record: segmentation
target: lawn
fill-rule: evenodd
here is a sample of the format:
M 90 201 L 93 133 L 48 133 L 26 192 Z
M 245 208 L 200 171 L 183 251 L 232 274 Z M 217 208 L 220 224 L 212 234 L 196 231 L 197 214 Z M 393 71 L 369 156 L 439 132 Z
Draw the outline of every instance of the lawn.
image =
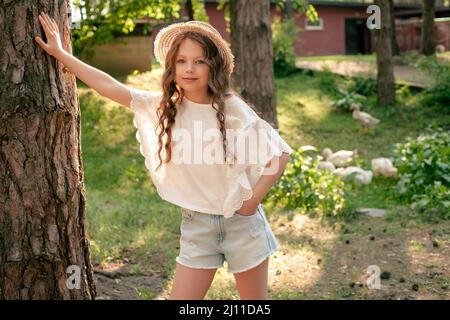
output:
M 316 56 L 305 56 L 297 57 L 297 61 L 337 61 L 335 62 L 344 61 L 354 61 L 375 62 L 376 58 L 375 54 L 366 55 L 360 54 L 358 55 L 338 55 Z
M 449 263 L 450 226 L 448 222 L 435 224 L 413 220 L 402 214 L 409 209 L 400 206 L 389 196 L 388 187 L 393 183 L 386 180 L 377 180 L 368 186 L 354 189 L 345 199 L 350 207 L 372 207 L 388 209 L 390 213 L 384 218 L 357 217 L 347 221 L 324 221 L 294 212 L 265 211 L 283 248 L 272 257 L 270 268 L 270 297 L 274 299 L 336 299 L 399 298 L 420 299 L 449 298 L 448 288 L 450 284 Z M 136 140 L 131 111 L 101 97 L 95 91 L 78 84 L 82 119 L 82 144 L 88 207 L 88 233 L 91 240 L 92 259 L 96 270 L 99 299 L 165 299 L 170 289 L 178 249 L 180 216 L 179 208 L 160 199 L 152 184 Z M 413 105 L 405 105 L 401 112 L 373 108 L 370 112 L 381 120 L 371 135 L 362 135 L 357 124 L 348 113 L 333 111 L 330 107 L 332 100 L 320 77 L 298 73 L 276 81 L 280 133 L 292 147 L 297 148 L 306 145 L 313 145 L 319 148 L 330 147 L 333 151 L 358 149 L 361 163 L 368 169 L 371 158 L 391 155 L 393 144 L 402 141 L 408 136 L 416 136 L 429 124 L 450 125 L 447 118 Z M 216 276 L 206 299 L 237 299 L 238 295 L 231 275 L 221 268 Z M 121 80 L 134 87 L 157 90 L 161 69 L 156 68 L 151 72 L 133 75 Z M 380 290 L 370 290 L 364 287 L 366 270 L 371 265 L 378 265 L 384 274 Z

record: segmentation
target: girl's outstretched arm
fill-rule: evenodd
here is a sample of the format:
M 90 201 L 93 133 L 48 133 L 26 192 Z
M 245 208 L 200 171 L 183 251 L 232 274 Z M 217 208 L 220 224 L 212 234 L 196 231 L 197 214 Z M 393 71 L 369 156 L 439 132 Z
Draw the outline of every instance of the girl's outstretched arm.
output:
M 83 62 L 70 54 L 63 49 L 60 38 L 59 30 L 56 22 L 45 13 L 41 13 L 39 16 L 39 20 L 44 30 L 47 40 L 47 44 L 39 37 L 35 37 L 35 41 L 41 46 L 44 51 L 58 60 L 78 78 L 87 85 L 95 90 L 101 95 L 118 103 L 125 106 L 130 107 L 131 98 L 130 89 L 106 73 Z

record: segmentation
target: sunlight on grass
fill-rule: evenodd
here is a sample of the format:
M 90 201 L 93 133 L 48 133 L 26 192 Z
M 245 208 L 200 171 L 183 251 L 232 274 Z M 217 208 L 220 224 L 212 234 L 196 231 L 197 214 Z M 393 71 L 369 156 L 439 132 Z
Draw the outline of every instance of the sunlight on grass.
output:
M 409 248 L 410 252 L 421 252 L 425 250 L 425 246 L 421 241 L 415 240 L 411 240 L 409 244 Z
M 365 55 L 360 55 L 362 54 L 358 55 L 339 55 L 317 56 L 299 56 L 295 59 L 298 61 L 328 61 L 326 60 L 333 61 L 360 61 L 375 62 L 376 57 L 375 54 Z

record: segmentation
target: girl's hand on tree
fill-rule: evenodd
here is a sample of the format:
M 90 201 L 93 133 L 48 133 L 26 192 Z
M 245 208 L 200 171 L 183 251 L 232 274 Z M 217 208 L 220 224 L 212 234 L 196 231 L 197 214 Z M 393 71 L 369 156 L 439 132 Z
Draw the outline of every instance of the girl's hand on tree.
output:
M 64 51 L 62 46 L 58 27 L 55 21 L 46 14 L 42 12 L 39 16 L 39 20 L 44 30 L 47 40 L 47 44 L 39 37 L 35 37 L 35 41 L 50 55 L 55 57 L 59 53 Z

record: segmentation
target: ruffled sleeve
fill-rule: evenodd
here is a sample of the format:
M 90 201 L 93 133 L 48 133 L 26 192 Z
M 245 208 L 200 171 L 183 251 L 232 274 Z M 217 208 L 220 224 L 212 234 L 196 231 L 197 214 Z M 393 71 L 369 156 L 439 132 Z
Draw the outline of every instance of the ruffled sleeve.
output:
M 245 139 L 245 144 L 239 145 L 238 141 L 232 147 L 232 152 L 235 162 L 227 165 L 227 176 L 229 188 L 224 204 L 223 212 L 226 217 L 230 217 L 242 206 L 243 202 L 251 198 L 253 195 L 252 189 L 263 174 L 274 174 L 278 169 L 275 165 L 273 170 L 264 171 L 266 166 L 274 157 L 280 157 L 283 152 L 290 154 L 293 153 L 292 148 L 288 145 L 274 128 L 270 124 L 260 117 L 252 110 L 246 109 L 246 116 L 242 117 L 235 113 L 235 118 L 245 118 L 248 124 L 241 128 L 237 128 L 236 135 L 241 139 Z M 244 145 L 246 150 L 241 147 Z
M 142 117 L 146 117 L 153 122 L 157 123 L 156 109 L 160 101 L 162 96 L 162 92 L 154 91 L 148 91 L 134 88 L 130 88 L 130 92 L 131 98 L 130 106 L 135 115 L 140 118 Z
M 162 96 L 161 92 L 146 91 L 140 89 L 130 88 L 131 101 L 130 106 L 134 114 L 133 123 L 136 129 L 136 138 L 140 145 L 140 153 L 145 157 L 145 165 L 150 172 L 153 179 L 157 181 L 159 180 L 154 171 L 156 156 L 157 137 L 155 131 L 158 121 L 156 111 L 157 108 Z

